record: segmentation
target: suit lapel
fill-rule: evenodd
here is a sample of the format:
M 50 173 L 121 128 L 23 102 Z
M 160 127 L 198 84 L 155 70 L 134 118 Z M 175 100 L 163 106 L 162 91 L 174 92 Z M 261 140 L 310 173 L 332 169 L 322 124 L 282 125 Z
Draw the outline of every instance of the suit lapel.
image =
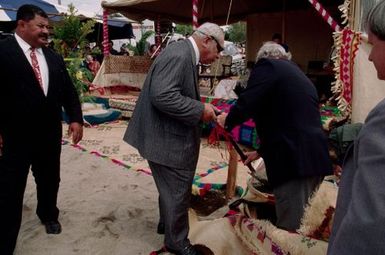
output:
M 22 80 L 24 80 L 22 86 L 27 90 L 34 94 L 39 94 L 44 97 L 44 94 L 40 87 L 39 81 L 37 79 L 31 65 L 25 55 L 23 51 L 19 45 L 14 37 L 10 40 L 10 45 L 9 58 L 14 64 L 17 69 L 15 70 L 19 70 L 18 74 Z M 27 85 L 28 83 L 28 86 L 24 86 Z

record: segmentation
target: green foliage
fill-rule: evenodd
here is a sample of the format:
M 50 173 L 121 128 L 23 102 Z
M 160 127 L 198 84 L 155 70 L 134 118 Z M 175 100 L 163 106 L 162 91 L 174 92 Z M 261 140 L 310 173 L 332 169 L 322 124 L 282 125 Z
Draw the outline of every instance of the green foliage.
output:
M 82 57 L 84 48 L 88 42 L 86 38 L 88 34 L 93 32 L 93 29 L 95 22 L 94 20 L 89 20 L 85 22 L 81 22 L 80 18 L 76 15 L 77 11 L 73 5 L 74 4 L 69 4 L 68 9 L 70 14 L 65 16 L 62 21 L 58 24 L 54 26 L 53 30 L 54 44 L 55 50 L 61 54 L 65 57 Z
M 67 69 L 70 77 L 78 93 L 81 103 L 86 102 L 91 102 L 93 101 L 91 96 L 86 96 L 85 93 L 89 91 L 89 86 L 94 78 L 92 73 L 87 68 L 82 66 L 82 59 L 78 58 L 73 58 L 75 59 L 66 59 L 67 65 Z
M 65 16 L 62 21 L 53 27 L 53 39 L 55 50 L 64 57 L 69 57 L 66 62 L 69 75 L 78 93 L 81 102 L 92 102 L 92 97 L 86 95 L 89 89 L 89 86 L 93 79 L 93 75 L 86 67 L 82 66 L 82 61 L 86 45 L 88 44 L 86 37 L 89 33 L 92 33 L 95 22 L 94 20 L 89 20 L 85 22 L 81 22 L 80 18 L 76 14 L 77 11 L 71 3 L 68 8 L 70 14 Z
M 138 55 L 141 56 L 145 55 L 147 47 L 147 40 L 150 36 L 154 34 L 154 31 L 149 30 L 144 33 L 141 38 L 136 44 L 136 46 L 134 46 L 130 44 L 127 45 L 127 47 L 130 51 L 134 52 L 134 55 Z
M 226 34 L 226 39 L 230 40 L 229 41 L 241 43 L 245 41 L 246 41 L 246 23 L 244 22 L 240 22 L 230 25 L 229 29 Z
M 191 35 L 193 33 L 193 29 L 191 25 L 189 25 L 177 24 L 175 28 L 175 33 L 177 33 L 181 34 L 185 36 L 187 34 Z

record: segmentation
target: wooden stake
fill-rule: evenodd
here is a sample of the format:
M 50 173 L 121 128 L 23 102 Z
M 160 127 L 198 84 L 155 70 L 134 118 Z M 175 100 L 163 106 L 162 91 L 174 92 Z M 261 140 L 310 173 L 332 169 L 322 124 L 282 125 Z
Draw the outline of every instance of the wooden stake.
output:
M 233 147 L 229 152 L 229 157 L 228 172 L 226 188 L 226 199 L 229 200 L 233 198 L 235 194 L 236 183 L 237 175 L 238 156 L 237 152 Z

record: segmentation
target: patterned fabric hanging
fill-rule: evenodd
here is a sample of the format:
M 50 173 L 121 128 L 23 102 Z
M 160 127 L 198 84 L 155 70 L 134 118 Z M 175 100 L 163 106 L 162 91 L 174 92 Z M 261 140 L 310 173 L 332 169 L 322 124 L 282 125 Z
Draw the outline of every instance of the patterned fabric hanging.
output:
M 350 115 L 351 111 L 353 82 L 354 60 L 361 42 L 361 33 L 355 32 L 348 28 L 346 28 L 340 32 L 335 33 L 334 37 L 336 48 L 337 53 L 334 60 L 334 68 L 336 80 L 332 88 L 332 92 L 337 95 L 338 107 L 343 112 L 345 116 Z

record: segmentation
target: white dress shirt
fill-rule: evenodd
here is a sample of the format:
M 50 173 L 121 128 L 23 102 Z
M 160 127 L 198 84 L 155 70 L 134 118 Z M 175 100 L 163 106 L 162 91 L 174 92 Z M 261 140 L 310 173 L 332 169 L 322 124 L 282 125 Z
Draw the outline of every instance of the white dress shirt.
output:
M 191 36 L 187 38 L 189 39 L 187 40 L 191 40 L 189 41 L 191 42 L 194 49 L 194 50 L 196 57 L 196 63 L 194 64 L 198 65 L 200 60 L 200 53 L 197 45 L 193 37 Z
M 43 88 L 44 95 L 47 96 L 49 80 L 49 71 L 47 63 L 45 57 L 43 53 L 42 48 L 36 48 L 35 50 L 37 59 L 39 64 L 40 73 L 42 78 Z M 27 59 L 31 65 L 32 66 L 31 58 L 30 56 L 31 50 L 31 46 L 15 33 L 15 38 L 19 45 L 22 49 Z

